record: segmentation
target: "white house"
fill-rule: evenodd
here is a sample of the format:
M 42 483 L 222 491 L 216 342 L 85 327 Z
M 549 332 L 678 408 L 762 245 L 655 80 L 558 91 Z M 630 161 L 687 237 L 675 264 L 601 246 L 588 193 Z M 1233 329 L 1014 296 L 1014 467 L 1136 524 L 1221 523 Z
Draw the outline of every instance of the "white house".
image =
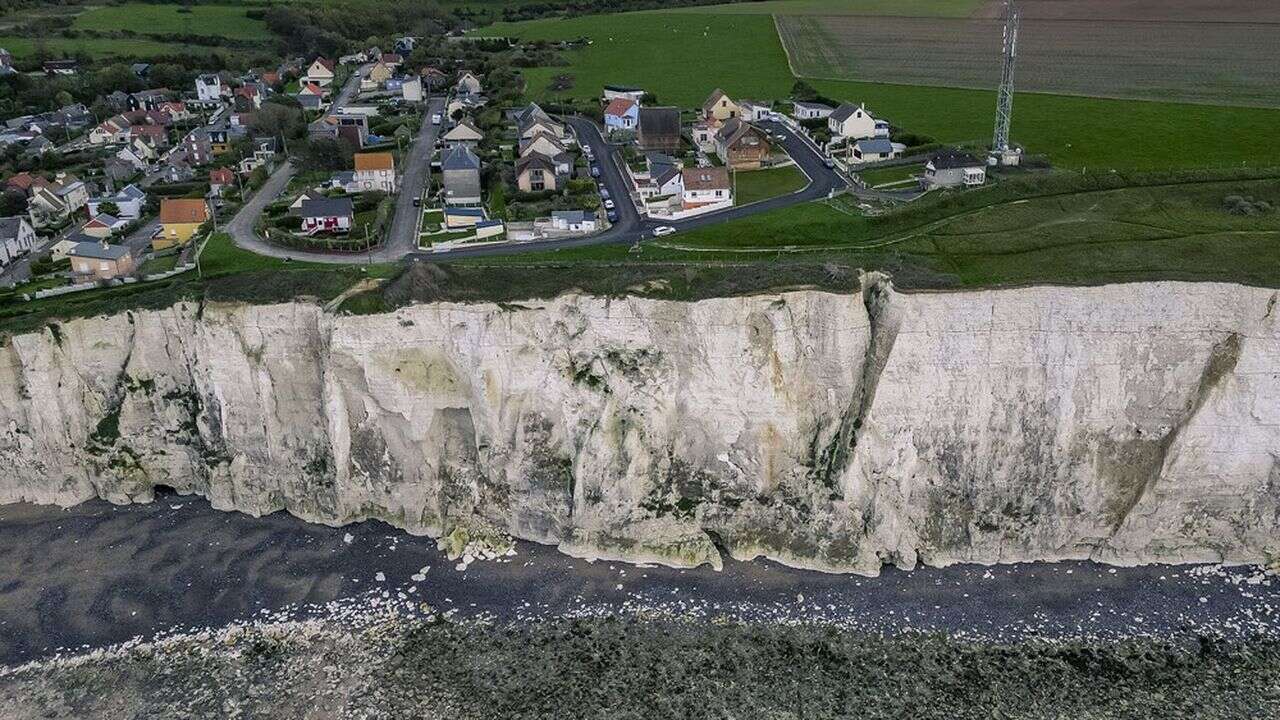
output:
M 33 228 L 26 218 L 14 216 L 0 219 L 0 266 L 5 266 L 33 250 L 36 240 L 36 235 Z
M 604 124 L 607 132 L 633 132 L 638 128 L 639 103 L 627 98 L 619 98 L 609 102 L 604 111 Z
M 927 189 L 934 188 L 943 188 L 963 186 L 970 187 L 984 185 L 986 166 L 982 161 L 969 154 L 951 150 L 935 153 L 925 166 L 925 173 L 920 177 L 921 185 Z
M 333 62 L 324 58 L 317 57 L 308 68 L 306 73 L 301 79 L 301 84 L 311 83 L 323 88 L 328 86 L 334 81 L 335 75 Z
M 468 71 L 463 71 L 454 87 L 457 95 L 463 96 L 479 94 L 482 90 L 482 86 L 478 77 Z
M 833 108 L 824 104 L 811 102 L 797 101 L 793 103 L 793 116 L 798 120 L 826 119 L 833 113 Z
M 115 205 L 117 209 L 113 214 L 117 217 L 129 221 L 136 220 L 141 217 L 146 200 L 146 193 L 134 184 L 129 184 L 114 195 L 96 197 L 88 199 L 89 216 L 96 216 L 104 212 L 100 209 L 103 204 L 110 203 Z
M 887 138 L 865 138 L 857 141 L 850 147 L 849 156 L 850 162 L 858 164 L 882 161 L 898 157 L 898 147 Z
M 685 210 L 711 205 L 732 203 L 732 190 L 728 169 L 723 167 L 700 167 L 696 168 L 685 168 L 682 172 L 682 205 Z
M 597 219 L 595 215 L 579 210 L 572 211 L 551 211 L 551 228 L 556 231 L 582 233 L 594 232 L 597 228 Z
M 381 153 L 357 153 L 354 157 L 354 181 L 364 191 L 381 191 L 387 193 L 395 193 L 397 189 L 394 156 L 386 151 Z
M 421 79 L 418 75 L 402 83 L 401 90 L 403 99 L 409 102 L 422 102 L 424 97 Z
M 449 147 L 458 144 L 465 144 L 474 149 L 484 137 L 483 133 L 468 119 L 464 118 L 455 126 L 441 136 L 441 140 Z
M 739 110 L 741 118 L 749 122 L 758 122 L 769 119 L 772 115 L 772 107 L 766 103 L 752 100 L 743 100 L 738 103 Z
M 878 121 L 866 110 L 864 105 L 854 105 L 845 103 L 841 105 L 827 117 L 829 130 L 834 135 L 854 140 L 865 138 L 888 137 L 888 122 Z
M 221 100 L 224 90 L 223 84 L 219 75 L 215 74 L 201 74 L 196 79 L 196 91 L 198 100 L 208 102 L 215 102 Z

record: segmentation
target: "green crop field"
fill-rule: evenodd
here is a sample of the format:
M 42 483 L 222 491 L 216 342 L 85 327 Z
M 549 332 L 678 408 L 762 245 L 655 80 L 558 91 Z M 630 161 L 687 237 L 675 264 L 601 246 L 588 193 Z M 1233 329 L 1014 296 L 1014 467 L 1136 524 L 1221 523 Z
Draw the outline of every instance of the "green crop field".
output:
M 499 24 L 483 29 L 481 33 L 532 39 L 567 40 L 585 36 L 593 41 L 588 48 L 566 51 L 571 66 L 527 70 L 528 94 L 535 99 L 563 96 L 597 98 L 603 84 L 635 84 L 656 94 L 660 103 L 696 107 L 717 85 L 734 97 L 772 99 L 785 98 L 794 82 L 771 17 L 760 15 L 649 12 Z M 1280 110 L 1089 98 L 1077 96 L 1021 93 L 1015 97 L 1012 139 L 1034 154 L 1045 154 L 1057 167 L 1138 170 L 1205 167 L 1280 166 L 1280 143 L 1275 142 L 1275 128 L 1280 126 Z M 904 130 L 929 135 L 944 143 L 989 143 L 995 107 L 995 91 L 875 83 L 813 80 L 812 84 L 833 99 L 866 103 L 870 109 Z M 574 89 L 561 93 L 547 92 L 552 77 L 563 74 L 575 76 Z
M 794 164 L 782 167 L 738 172 L 734 173 L 735 193 L 735 204 L 739 206 L 795 192 L 804 188 L 809 182 L 807 177 Z
M 132 31 L 141 35 L 193 35 L 219 37 L 235 40 L 266 40 L 272 37 L 264 22 L 246 17 L 246 6 L 195 5 L 191 7 L 131 3 L 122 5 L 100 7 L 86 11 L 76 17 L 72 27 L 79 30 L 94 30 L 103 32 Z
M 660 13 L 633 13 L 495 24 L 476 32 L 488 36 L 511 36 L 529 40 L 567 40 L 585 36 L 592 40 L 591 46 L 566 53 L 573 67 L 545 67 L 525 71 L 530 97 L 544 99 L 552 95 L 585 98 L 599 97 L 603 84 L 628 84 L 642 86 L 656 94 L 660 103 L 689 107 L 698 106 L 717 85 L 733 96 L 769 98 L 786 96 L 794 82 L 771 17 L 755 15 L 707 15 Z M 549 94 L 547 87 L 553 77 L 567 72 L 576 78 L 572 91 Z
M 70 38 L 53 36 L 44 39 L 44 46 L 47 51 L 57 54 L 72 54 L 81 52 L 93 57 L 112 56 L 149 57 L 160 55 L 190 54 L 202 50 L 187 45 L 140 38 L 92 38 L 88 37 Z M 36 54 L 36 42 L 30 37 L 4 36 L 0 38 L 0 46 L 8 50 L 16 57 L 22 58 Z
M 909 17 L 967 17 L 983 5 L 985 0 L 767 0 L 760 2 L 747 2 L 676 9 L 671 12 L 782 15 L 879 15 Z

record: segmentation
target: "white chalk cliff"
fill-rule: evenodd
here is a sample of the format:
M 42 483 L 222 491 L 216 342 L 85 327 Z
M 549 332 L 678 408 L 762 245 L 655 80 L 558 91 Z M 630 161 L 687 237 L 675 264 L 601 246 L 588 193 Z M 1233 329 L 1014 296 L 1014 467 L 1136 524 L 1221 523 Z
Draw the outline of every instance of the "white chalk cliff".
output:
M 262 514 L 284 509 L 306 520 L 338 524 L 376 517 L 413 532 L 468 538 L 501 531 L 584 555 L 686 565 L 759 556 L 822 570 L 876 573 L 881 566 L 1091 558 L 1108 562 L 1275 561 L 1280 554 L 1280 314 L 1275 290 L 1220 284 L 1161 283 L 928 294 L 902 294 L 880 280 L 858 293 L 801 292 L 688 302 L 570 296 L 521 304 L 423 304 L 376 316 L 334 316 L 311 304 L 184 306 L 55 324 L 0 344 L 0 501 L 74 504 L 97 496 L 118 503 L 151 500 L 156 484 L 205 495 L 219 508 Z

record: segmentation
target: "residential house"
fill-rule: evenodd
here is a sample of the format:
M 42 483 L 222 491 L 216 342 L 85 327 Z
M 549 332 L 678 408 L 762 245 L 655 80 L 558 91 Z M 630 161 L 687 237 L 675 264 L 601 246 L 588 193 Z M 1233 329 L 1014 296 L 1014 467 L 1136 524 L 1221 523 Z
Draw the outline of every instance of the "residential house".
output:
M 329 180 L 328 187 L 332 189 L 338 189 L 342 190 L 346 193 L 352 194 L 361 192 L 361 188 L 356 180 L 354 171 L 339 171 L 332 174 Z
M 720 129 L 725 123 L 714 118 L 703 118 L 694 123 L 691 133 L 695 145 L 701 152 L 713 154 L 716 150 L 716 137 Z
M 60 173 L 54 181 L 34 191 L 29 204 L 29 211 L 33 224 L 37 227 L 42 227 L 59 224 L 86 206 L 88 199 L 88 191 L 86 185 L 73 176 Z
M 396 171 L 395 167 L 394 156 L 388 152 L 378 153 L 357 153 L 354 157 L 354 180 L 362 191 L 380 191 L 390 194 L 397 192 Z
M 72 270 L 75 274 L 99 280 L 110 280 L 131 275 L 135 270 L 135 261 L 128 246 L 110 244 L 103 240 L 78 243 L 69 253 Z
M 75 231 L 64 236 L 50 247 L 50 257 L 54 262 L 68 259 L 77 246 L 83 243 L 100 244 L 103 240 L 85 234 L 79 231 Z
M 163 103 L 158 110 L 168 115 L 172 123 L 177 123 L 189 121 L 193 119 L 194 115 L 187 107 L 185 103 L 177 101 L 171 101 Z
M 11 53 L 6 49 L 0 48 L 0 75 L 9 75 L 14 74 L 18 71 L 13 66 Z
M 445 203 L 451 205 L 472 205 L 481 203 L 480 160 L 470 148 L 459 143 L 447 151 L 441 161 L 442 177 Z
M 723 90 L 716 88 L 702 104 L 702 116 L 708 118 L 713 117 L 722 121 L 740 116 L 740 110 L 737 104 L 725 94 Z
M 834 109 L 824 104 L 813 102 L 797 101 L 793 103 L 793 116 L 798 120 L 804 120 L 825 119 L 831 115 Z
M 687 168 L 682 171 L 682 205 L 685 210 L 732 202 L 732 192 L 728 168 L 721 167 L 699 167 L 697 168 Z
M 321 111 L 324 107 L 324 101 L 322 95 L 304 94 L 299 94 L 294 97 L 304 110 L 315 111 Z
M 235 138 L 244 135 L 243 129 L 234 129 L 229 125 L 209 127 L 207 131 L 210 142 L 210 146 L 212 151 L 215 156 L 227 153 L 232 149 L 232 144 Z
M 397 53 L 382 53 L 378 62 L 385 65 L 393 71 L 399 68 L 403 62 L 403 57 Z
M 354 147 L 358 149 L 362 148 L 366 145 L 369 134 L 368 127 L 368 115 L 345 113 L 333 115 L 326 119 L 332 121 L 335 136 L 346 140 Z
M 650 153 L 646 155 L 647 182 L 637 187 L 643 198 L 656 197 L 677 197 L 683 194 L 683 167 L 680 162 L 669 156 L 659 153 Z
M 0 266 L 6 265 L 29 253 L 34 248 L 36 241 L 36 235 L 34 229 L 26 218 L 15 216 L 0 219 Z
M 177 158 L 172 158 L 164 164 L 160 171 L 160 177 L 164 182 L 171 183 L 178 183 L 190 181 L 195 178 L 195 171 L 191 166 L 188 161 Z
M 210 134 L 201 127 L 185 136 L 182 143 L 182 149 L 185 155 L 186 163 L 193 166 L 203 166 L 213 161 L 213 147 Z
M 566 148 L 559 140 L 549 133 L 545 132 L 540 132 L 530 137 L 520 139 L 518 147 L 518 155 L 522 157 L 532 153 L 540 153 L 552 157 L 556 157 L 566 153 Z
M 351 198 L 333 198 L 313 199 L 302 202 L 299 212 L 302 222 L 301 231 L 309 236 L 318 233 L 346 234 L 350 232 L 354 223 L 354 215 L 353 204 Z
M 215 74 L 201 74 L 195 80 L 197 99 L 203 102 L 217 102 L 221 100 L 225 91 L 225 87 L 219 75 Z
M 456 125 L 440 137 L 447 147 L 459 144 L 464 144 L 474 149 L 484 137 L 483 132 L 477 128 L 469 118 L 464 118 Z
M 204 223 L 211 217 L 208 205 L 204 199 L 174 198 L 165 198 L 161 200 L 159 218 L 162 230 L 152 241 L 152 248 L 159 250 L 186 244 Z
M 408 102 L 422 102 L 424 99 L 423 82 L 421 77 L 413 77 L 404 81 L 401 85 L 400 89 L 404 100 Z
M 482 95 L 472 95 L 468 96 L 458 96 L 451 98 L 446 108 L 446 117 L 456 117 L 459 113 L 468 114 L 473 114 L 487 104 L 487 98 Z
M 716 154 L 725 165 L 737 170 L 758 169 L 770 155 L 771 149 L 766 133 L 738 117 L 727 120 L 716 136 Z
M 639 111 L 637 142 L 639 148 L 645 151 L 678 152 L 681 144 L 681 127 L 679 110 L 674 107 L 642 107 Z
M 233 91 L 233 102 L 237 111 L 242 112 L 250 112 L 261 108 L 264 94 L 261 88 L 255 84 L 244 84 Z
M 448 75 L 437 68 L 433 67 L 425 67 L 420 72 L 420 77 L 425 88 L 429 90 L 436 90 L 446 86 L 448 79 Z
M 592 213 L 578 210 L 570 211 L 551 211 L 551 229 L 562 232 L 585 233 L 596 232 L 598 224 L 597 217 Z
M 317 189 L 305 189 L 294 198 L 289 207 L 289 215 L 300 216 L 302 204 L 310 200 L 321 200 L 327 197 Z M 355 173 L 351 173 L 353 179 Z
M 136 111 L 148 111 L 157 110 L 162 104 L 168 100 L 168 90 L 154 89 L 152 90 L 144 90 L 130 94 L 127 102 L 129 110 Z
M 925 166 L 923 174 L 920 178 L 921 185 L 924 189 L 957 187 L 961 186 L 970 187 L 983 185 L 985 181 L 986 166 L 982 161 L 969 154 L 951 150 L 946 150 L 933 154 Z
M 223 167 L 210 170 L 209 175 L 210 195 L 215 196 L 222 196 L 226 190 L 234 187 L 235 183 L 235 173 L 229 168 Z
M 335 65 L 332 61 L 322 57 L 318 57 L 311 64 L 301 79 L 302 84 L 313 84 L 322 88 L 332 84 L 335 78 Z
M 379 61 L 372 66 L 366 75 L 366 79 L 373 84 L 381 86 L 391 79 L 393 75 L 392 69 L 386 63 Z
M 338 61 L 338 65 L 361 65 L 368 61 L 368 57 L 366 53 L 362 52 L 339 56 Z
M 80 229 L 83 234 L 100 239 L 106 239 L 119 232 L 123 231 L 129 224 L 127 220 L 103 213 L 93 217 Z
M 739 116 L 744 120 L 748 122 L 758 122 L 770 119 L 773 114 L 772 108 L 769 104 L 758 101 L 750 100 L 744 100 L 739 103 Z
M 639 103 L 627 98 L 619 98 L 609 102 L 604 111 L 604 123 L 606 130 L 611 133 L 623 132 L 630 133 L 637 129 L 640 109 Z
M 833 135 L 853 140 L 865 138 L 888 137 L 889 133 L 888 122 L 876 120 L 864 106 L 845 103 L 828 115 L 828 129 Z
M 534 102 L 527 106 L 513 111 L 512 116 L 516 124 L 519 139 L 529 139 L 540 133 L 547 133 L 563 143 L 567 135 L 564 125 L 554 120 Z
M 50 183 L 46 178 L 24 171 L 11 176 L 6 182 L 6 189 L 16 189 L 22 191 L 26 197 L 30 198 L 36 190 L 42 187 L 47 187 Z
M 260 167 L 274 167 L 278 146 L 276 137 L 257 137 L 252 139 L 253 151 L 251 155 L 247 155 L 241 159 L 238 168 L 241 173 L 247 175 L 253 172 Z
M 463 71 L 454 85 L 455 93 L 460 96 L 475 95 L 482 93 L 482 86 L 478 77 L 469 71 Z
M 850 147 L 849 156 L 850 161 L 858 164 L 892 159 L 898 157 L 898 147 L 887 138 L 865 138 L 857 141 Z
M 408 54 L 414 50 L 417 42 L 420 38 L 411 36 L 404 36 L 395 40 L 394 45 L 397 53 Z
M 152 145 L 157 148 L 163 148 L 169 146 L 169 139 L 168 130 L 164 127 L 153 125 L 132 125 L 129 129 L 129 138 L 131 142 L 137 139 L 142 138 Z
M 104 175 L 112 182 L 125 182 L 133 178 L 142 170 L 130 162 L 123 159 L 123 154 L 127 153 L 132 154 L 132 150 L 127 148 L 121 150 L 116 156 L 106 160 L 103 166 Z
M 96 216 L 104 212 L 102 206 L 107 204 L 116 206 L 113 214 L 128 221 L 138 220 L 142 216 L 147 197 L 145 192 L 135 184 L 129 184 L 113 195 L 107 195 L 90 198 L 87 203 L 89 215 Z
M 107 144 L 124 142 L 128 140 L 130 124 L 121 116 L 115 116 L 104 121 L 90 131 L 88 135 L 89 144 Z
M 603 88 L 603 102 L 608 103 L 618 99 L 625 99 L 633 101 L 638 107 L 641 103 L 646 92 L 641 88 L 631 86 L 615 85 L 605 85 Z
M 140 62 L 131 64 L 130 68 L 134 75 L 140 79 L 146 79 L 149 75 L 151 68 L 151 63 L 144 63 Z
M 560 188 L 560 179 L 554 159 L 546 155 L 534 152 L 520 158 L 516 164 L 516 172 L 517 186 L 521 192 L 532 192 L 553 191 Z

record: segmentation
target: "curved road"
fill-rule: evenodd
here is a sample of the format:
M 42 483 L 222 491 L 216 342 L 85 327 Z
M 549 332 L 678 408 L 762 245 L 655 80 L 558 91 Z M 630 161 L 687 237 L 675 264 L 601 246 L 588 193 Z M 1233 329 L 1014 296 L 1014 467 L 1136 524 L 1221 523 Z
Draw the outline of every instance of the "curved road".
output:
M 403 173 L 390 233 L 391 240 L 372 252 L 354 254 L 308 252 L 284 248 L 266 241 L 257 234 L 255 227 L 258 219 L 269 205 L 284 192 L 296 171 L 291 162 L 287 161 L 279 167 L 226 225 L 224 229 L 239 247 L 264 256 L 318 263 L 346 264 L 362 262 L 394 262 L 416 249 L 417 211 L 412 202 L 421 194 L 424 182 L 427 177 L 439 127 L 431 124 L 430 114 L 443 111 L 443 98 L 437 97 L 428 100 L 421 128 L 403 161 Z M 354 72 L 334 101 L 331 112 L 337 112 L 355 97 L 361 79 L 371 66 L 365 65 Z

